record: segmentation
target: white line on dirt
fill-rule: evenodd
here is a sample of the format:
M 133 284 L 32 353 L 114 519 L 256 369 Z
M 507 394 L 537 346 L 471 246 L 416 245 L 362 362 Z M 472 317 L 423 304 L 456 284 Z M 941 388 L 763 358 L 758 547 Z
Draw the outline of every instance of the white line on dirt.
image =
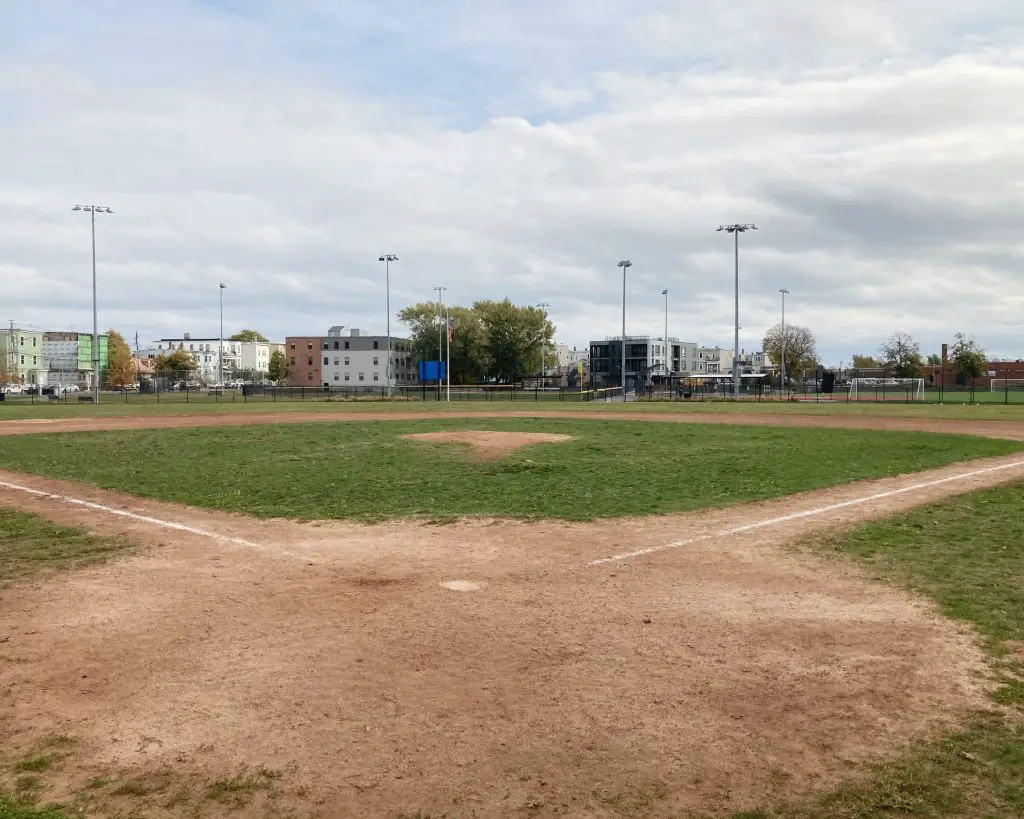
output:
M 220 534 L 184 524 L 131 512 L 80 499 L 35 489 L 21 485 L 0 481 L 0 488 L 23 492 L 35 496 L 59 501 L 99 511 L 168 529 L 179 531 L 254 550 L 280 554 L 312 563 L 320 563 L 315 558 L 275 547 L 267 547 L 249 540 Z
M 611 563 L 678 548 L 698 542 L 739 534 L 750 531 L 773 526 L 799 519 L 817 516 L 833 511 L 890 497 L 1003 470 L 1024 467 L 1024 460 L 971 471 L 857 498 L 829 505 L 764 520 L 688 539 L 674 541 L 669 543 L 628 552 L 590 561 L 588 565 L 593 566 Z

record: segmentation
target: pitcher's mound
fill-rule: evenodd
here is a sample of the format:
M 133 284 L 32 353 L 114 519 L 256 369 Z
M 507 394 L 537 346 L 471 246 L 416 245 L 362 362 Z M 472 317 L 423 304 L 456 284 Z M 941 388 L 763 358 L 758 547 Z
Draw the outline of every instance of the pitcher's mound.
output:
M 486 459 L 496 459 L 509 454 L 524 446 L 540 443 L 554 443 L 572 440 L 572 436 L 557 434 L 532 432 L 468 431 L 443 431 L 404 435 L 402 438 L 437 443 L 463 443 L 471 445 L 479 457 Z

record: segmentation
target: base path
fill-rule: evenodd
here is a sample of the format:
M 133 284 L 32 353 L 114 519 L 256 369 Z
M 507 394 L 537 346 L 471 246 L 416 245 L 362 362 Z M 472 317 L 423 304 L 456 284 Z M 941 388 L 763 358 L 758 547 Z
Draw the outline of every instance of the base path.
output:
M 468 521 L 446 526 L 399 522 L 377 526 L 256 520 L 0 471 L 0 503 L 104 534 L 126 534 L 147 547 L 130 557 L 37 584 L 0 590 L 0 721 L 11 758 L 26 756 L 42 736 L 67 735 L 79 740 L 60 768 L 68 790 L 82 789 L 95 776 L 114 784 L 97 792 L 97 815 L 132 812 L 138 805 L 115 793 L 116 782 L 158 774 L 201 795 L 206 784 L 260 766 L 277 771 L 272 805 L 260 794 L 230 815 L 398 816 L 624 816 L 737 811 L 821 789 L 913 740 L 936 737 L 985 704 L 989 684 L 983 654 L 969 632 L 936 616 L 932 606 L 891 587 L 869 582 L 858 570 L 787 549 L 792 540 L 1024 476 L 1024 458 L 1019 454 L 699 514 L 583 524 Z M 225 805 L 199 797 L 187 815 L 223 816 Z
M 239 426 L 255 424 L 303 424 L 318 423 L 445 420 L 450 419 L 513 418 L 624 421 L 701 424 L 731 424 L 765 426 L 832 428 L 935 432 L 1020 440 L 1024 440 L 1024 422 L 865 416 L 828 416 L 734 412 L 717 414 L 684 413 L 529 410 L 517 411 L 456 411 L 432 412 L 421 411 L 355 412 L 321 412 L 253 413 L 50 419 L 35 419 L 0 422 L 0 435 L 18 435 L 46 433 L 221 426 Z

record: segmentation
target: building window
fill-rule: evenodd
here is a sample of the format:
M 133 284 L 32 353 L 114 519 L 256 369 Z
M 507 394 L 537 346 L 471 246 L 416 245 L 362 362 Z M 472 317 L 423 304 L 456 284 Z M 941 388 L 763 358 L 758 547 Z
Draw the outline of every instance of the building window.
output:
M 374 372 L 373 379 L 375 381 L 379 381 L 379 374 L 378 372 Z
M 33 340 L 33 347 L 37 346 L 37 341 L 36 337 L 33 337 L 32 342 Z
M 359 381 L 363 381 L 365 380 L 364 375 L 362 372 L 358 374 L 358 379 Z
M 290 365 L 295 367 L 296 361 L 295 357 L 291 357 L 290 360 Z
M 339 343 L 338 341 L 334 341 L 333 344 L 333 348 L 334 350 L 338 350 L 339 348 Z
M 313 359 L 310 355 L 307 358 L 307 365 L 311 367 L 312 365 L 313 367 Z
M 374 358 L 373 356 L 373 365 L 378 367 L 379 363 L 379 357 L 375 356 Z
M 373 344 L 373 349 L 379 349 L 379 343 L 378 341 L 374 341 Z
M 311 341 L 310 340 L 307 344 L 308 350 L 312 350 L 313 349 L 313 345 Z
M 346 366 L 350 365 L 350 358 L 348 357 L 344 357 L 344 363 Z
M 21 355 L 20 359 L 20 363 L 23 365 L 25 364 L 25 360 L 24 355 Z
M 339 357 L 334 357 L 334 364 L 335 366 L 339 365 Z
M 329 358 L 324 356 L 323 363 L 325 366 L 329 365 Z
M 347 381 L 345 382 L 350 381 L 350 373 L 346 372 L 345 374 L 344 372 L 344 380 Z
M 350 343 L 349 341 L 345 341 L 344 344 L 344 349 L 348 350 L 349 348 L 350 350 Z
M 308 372 L 307 375 L 307 380 L 311 382 L 312 382 L 313 378 L 313 374 L 312 372 Z
M 339 373 L 335 372 L 333 375 L 333 380 L 336 381 L 336 382 L 340 380 L 339 377 Z
M 295 344 L 293 341 L 291 344 L 290 342 L 290 348 L 291 350 L 295 350 L 296 345 Z
M 326 341 L 325 340 L 322 344 L 322 349 L 325 350 L 329 349 L 328 342 Z

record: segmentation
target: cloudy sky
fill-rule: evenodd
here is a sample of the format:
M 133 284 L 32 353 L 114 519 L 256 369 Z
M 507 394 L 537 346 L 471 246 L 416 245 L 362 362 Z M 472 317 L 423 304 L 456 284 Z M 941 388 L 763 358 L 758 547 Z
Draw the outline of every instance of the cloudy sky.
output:
M 732 345 L 733 242 L 714 228 L 721 222 L 755 222 L 760 229 L 741 238 L 741 348 L 758 348 L 765 329 L 779 319 L 779 287 L 790 289 L 786 318 L 813 329 L 828 364 L 876 349 L 893 329 L 912 333 L 929 353 L 959 329 L 995 354 L 1024 358 L 1024 2 L 1007 0 L 483 0 L 1 0 L 0 14 L 0 320 L 46 329 L 91 327 L 89 223 L 73 204 L 108 204 L 116 213 L 97 220 L 100 322 L 146 342 L 167 334 L 217 335 L 218 281 L 226 282 L 225 329 L 251 326 L 273 337 L 319 333 L 338 323 L 383 333 L 386 319 L 382 252 L 400 255 L 392 271 L 391 310 L 430 297 L 437 284 L 456 302 L 508 297 L 520 303 L 549 302 L 560 340 L 575 346 L 619 331 L 622 258 L 630 258 L 628 332 L 661 334 L 666 287 L 670 289 L 669 334 L 708 344 Z

